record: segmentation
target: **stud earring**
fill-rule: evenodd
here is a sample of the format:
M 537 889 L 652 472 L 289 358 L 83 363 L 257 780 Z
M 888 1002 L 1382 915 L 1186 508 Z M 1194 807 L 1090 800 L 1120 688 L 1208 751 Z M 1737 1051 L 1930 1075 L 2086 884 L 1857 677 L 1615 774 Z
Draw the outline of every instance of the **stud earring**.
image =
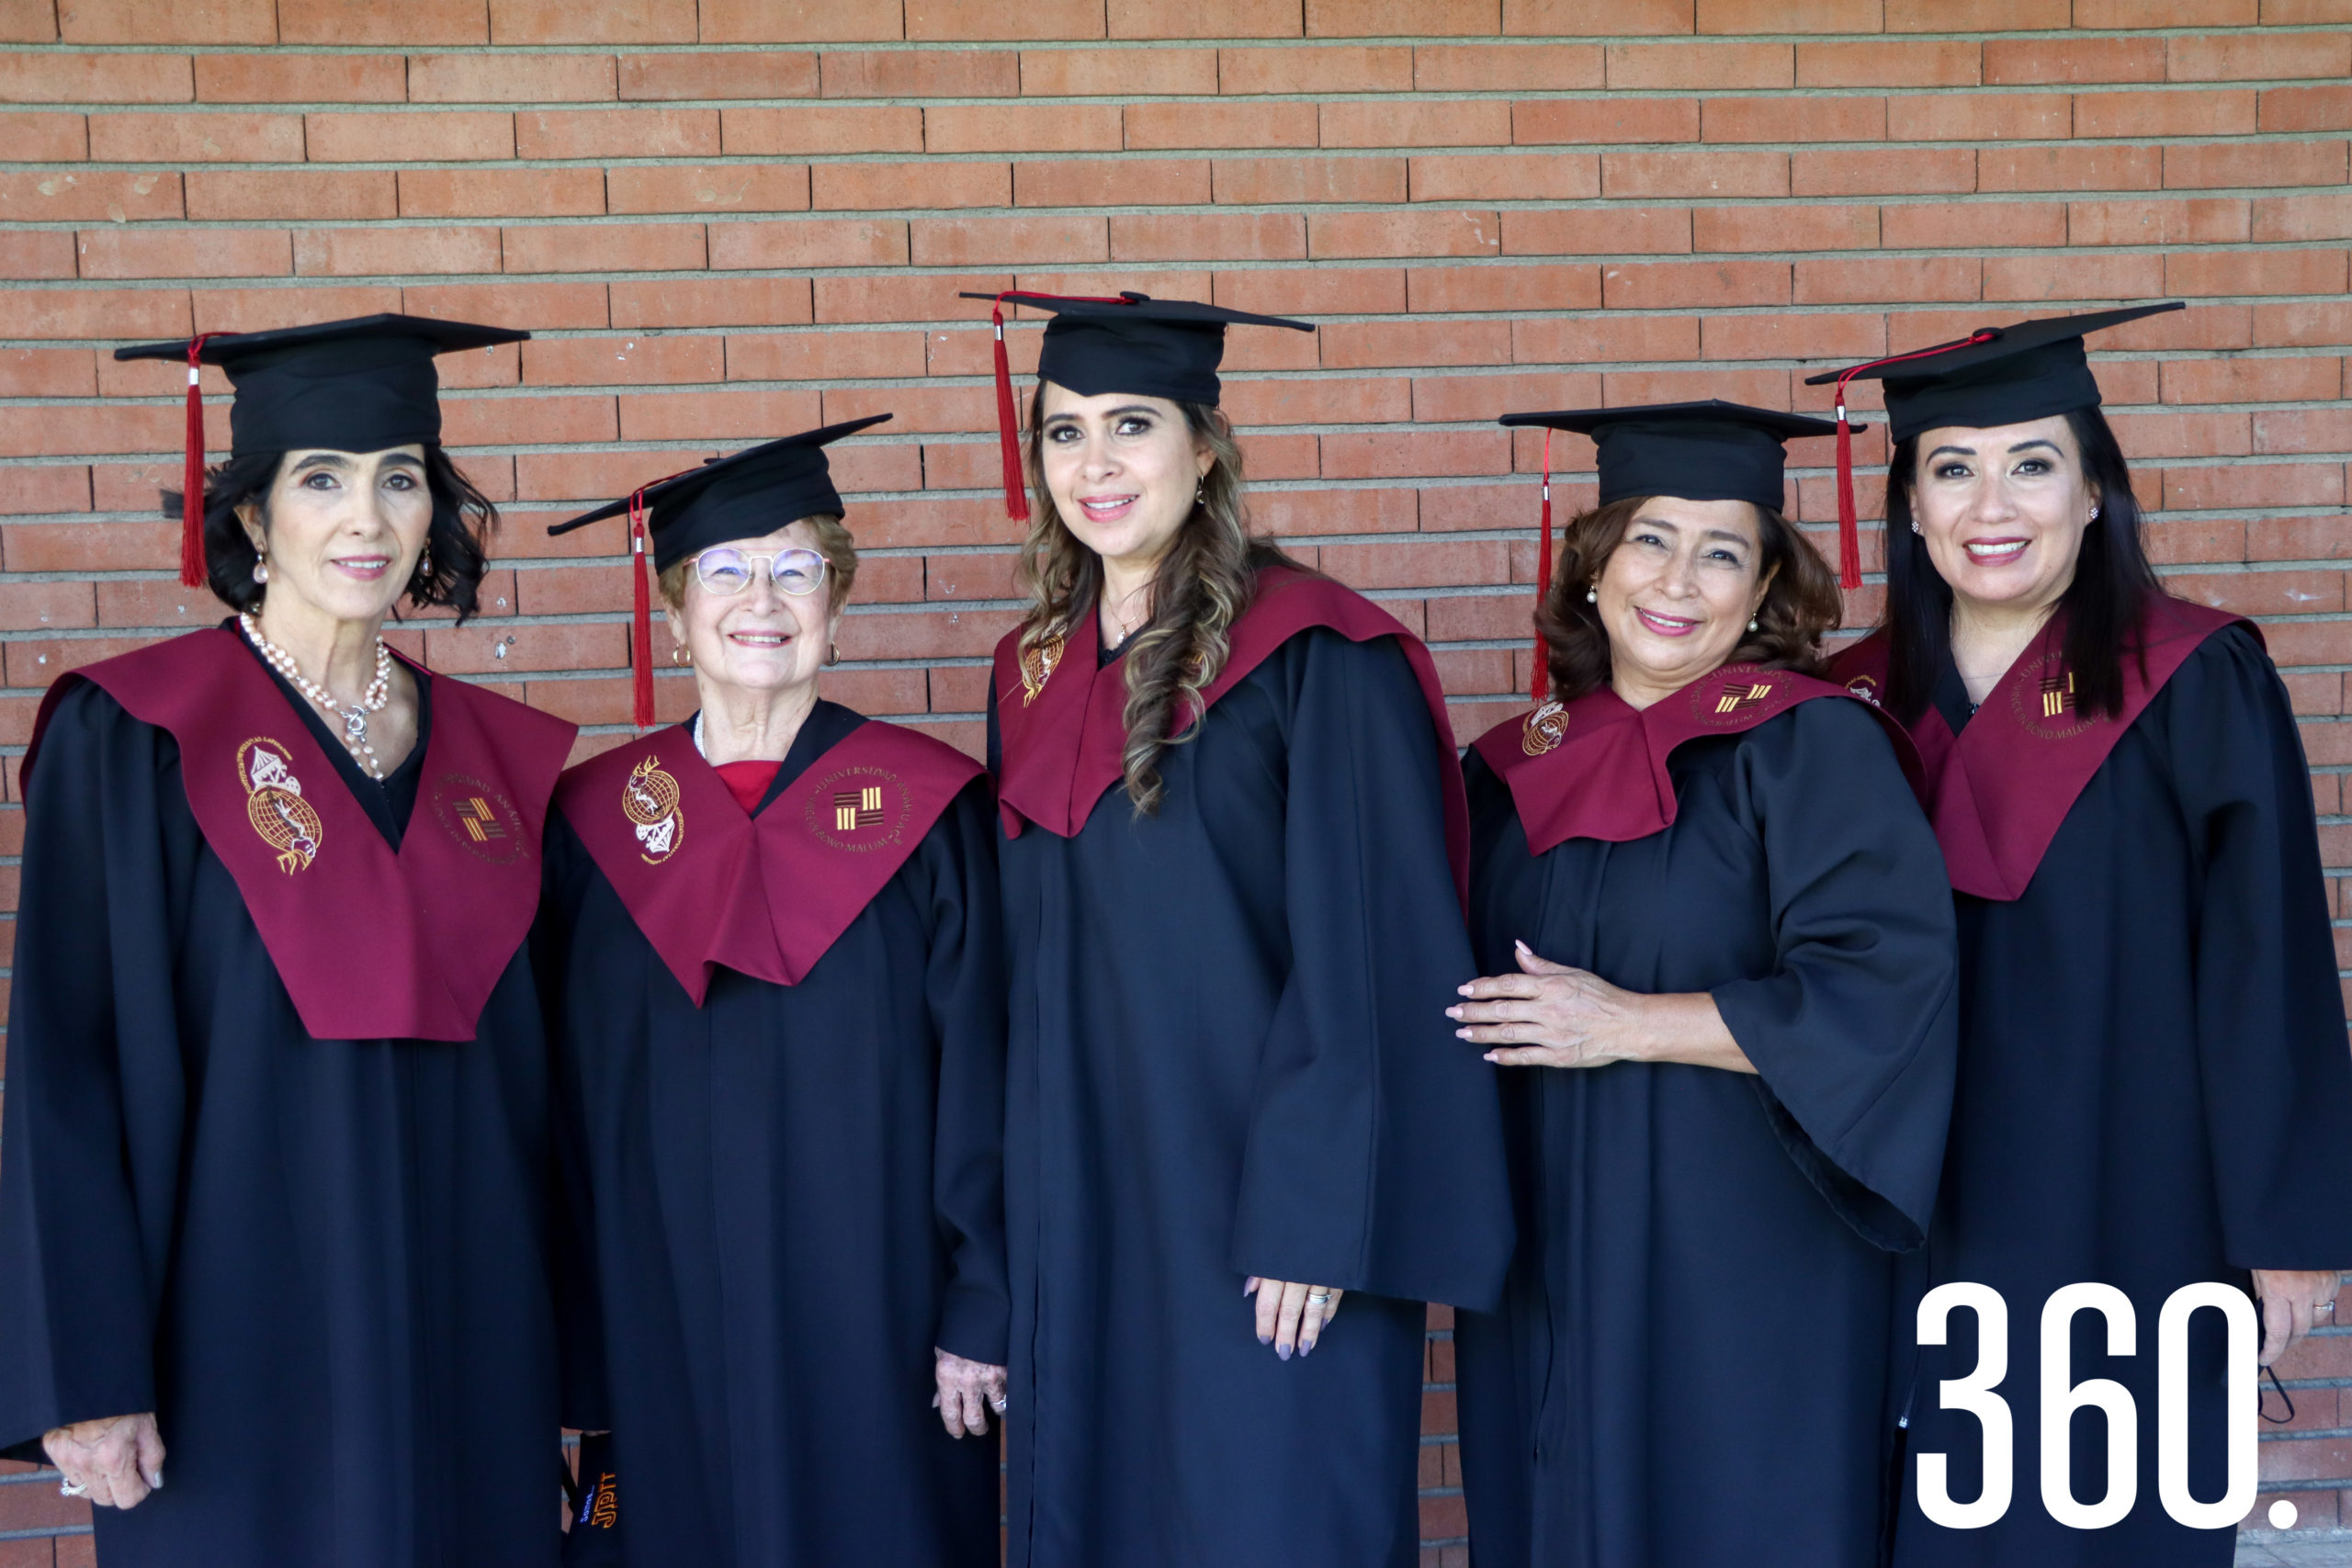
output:
M 1922 531 L 1916 520 L 1910 524 L 1910 531 L 1916 535 L 1920 535 Z
M 1597 604 L 1597 585 L 1589 585 L 1586 597 L 1588 604 Z
M 1747 627 L 1748 632 L 1754 633 L 1759 630 L 1758 617 L 1752 616 Z
M 268 573 L 266 559 L 257 558 L 252 569 L 251 577 L 255 583 L 266 583 L 268 580 Z
M 2095 504 L 2089 511 L 2089 520 L 2094 522 L 2098 520 L 2102 513 L 2100 507 Z

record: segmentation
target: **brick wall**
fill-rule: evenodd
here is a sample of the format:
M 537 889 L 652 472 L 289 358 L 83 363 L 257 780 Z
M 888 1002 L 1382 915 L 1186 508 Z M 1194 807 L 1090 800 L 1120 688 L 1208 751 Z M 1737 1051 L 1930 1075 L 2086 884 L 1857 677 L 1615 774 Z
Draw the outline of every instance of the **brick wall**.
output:
M 1227 404 L 1244 429 L 1260 522 L 1308 560 L 1376 595 L 1436 648 L 1463 739 L 1510 710 L 1525 681 L 1536 442 L 1490 423 L 1503 410 L 1708 396 L 1817 410 L 1805 373 L 2026 314 L 2179 295 L 2197 308 L 2104 335 L 2098 368 L 2176 591 L 2261 617 L 2302 716 L 2330 858 L 2352 869 L 2339 782 L 2352 745 L 2345 721 L 2346 502 L 2352 0 L 0 0 L 0 738 L 7 797 L 39 693 L 60 671 L 222 613 L 176 583 L 154 491 L 177 475 L 179 370 L 110 360 L 114 343 L 398 309 L 533 328 L 529 344 L 444 362 L 449 440 L 508 515 L 483 618 L 396 634 L 434 668 L 489 681 L 613 739 L 626 716 L 625 582 L 615 526 L 549 541 L 540 525 L 716 450 L 887 408 L 897 423 L 837 456 L 866 561 L 831 694 L 975 742 L 988 649 L 1013 618 L 982 320 L 956 289 L 1136 288 L 1317 319 L 1319 334 L 1238 333 Z M 2352 1336 L 2334 1330 L 2293 1359 L 2298 1423 L 2265 1446 L 2267 1474 L 2324 1533 L 2352 1477 Z M 1422 1516 L 1430 1562 L 1464 1561 L 1447 1336 L 1433 1329 Z M 0 1475 L 0 1568 L 89 1561 L 75 1513 L 30 1478 Z M 1835 518 L 1826 442 L 1799 447 L 1791 513 L 1821 531 Z M 1590 446 L 1571 439 L 1564 461 L 1589 485 Z M 661 682 L 665 714 L 689 705 L 686 681 Z M 0 851 L 19 842 L 14 805 L 0 807 Z

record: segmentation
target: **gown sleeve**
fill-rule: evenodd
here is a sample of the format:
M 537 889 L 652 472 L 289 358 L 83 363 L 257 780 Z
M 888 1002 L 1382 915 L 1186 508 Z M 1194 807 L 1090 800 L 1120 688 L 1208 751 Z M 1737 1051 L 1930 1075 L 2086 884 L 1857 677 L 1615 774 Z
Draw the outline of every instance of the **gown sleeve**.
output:
M 1712 993 L 1728 1029 L 1758 1073 L 1758 1089 L 1786 1150 L 1835 1211 L 1869 1242 L 1901 1252 L 1923 1243 L 1939 1174 L 1957 1065 L 1957 923 L 1940 851 L 1877 720 L 1858 704 L 1826 697 L 1802 704 L 1781 720 L 1755 730 L 1741 754 L 1742 810 L 1763 845 L 1776 963 L 1770 974 L 1718 987 Z
M 1443 1014 L 1476 970 L 1446 851 L 1440 768 L 1459 765 L 1440 741 L 1424 695 L 1393 637 L 1356 643 L 1322 627 L 1295 637 L 1270 660 L 1289 705 L 1283 874 L 1292 966 L 1261 1055 L 1235 1221 L 1232 1264 L 1242 1274 L 1483 1308 L 1498 1301 L 1512 1236 L 1495 1074 Z
M 8 1029 L 5 1128 L 0 1128 L 0 1440 L 15 1456 L 39 1458 L 38 1438 L 52 1427 L 155 1410 L 154 1343 L 177 1206 L 185 1089 L 177 1013 L 172 884 L 184 887 L 199 840 L 183 803 L 177 835 L 162 820 L 169 796 L 180 791 L 178 749 L 166 734 L 130 717 L 111 696 L 85 682 L 61 697 L 44 734 L 28 810 Z
M 921 852 L 931 863 L 931 938 L 923 985 L 940 1053 L 933 1167 L 933 1206 L 939 1232 L 949 1257 L 949 1277 L 935 1342 L 938 1348 L 970 1360 L 1003 1366 L 1009 1356 L 1011 1298 L 1005 1247 L 1003 1171 L 1006 1055 L 1005 964 L 990 794 L 983 779 L 967 785 L 932 829 Z
M 2226 1255 L 2235 1267 L 2319 1270 L 2352 1266 L 2352 1196 L 2338 1171 L 2344 1149 L 2352 1146 L 2352 1074 L 2307 768 L 2288 697 L 2267 657 L 2243 628 L 2220 631 L 2177 671 L 2158 700 L 2167 705 L 2169 761 L 2184 819 L 2203 867 L 2197 918 L 2196 1022 L 2203 1098 Z
M 593 1179 L 587 1152 L 585 1104 L 577 1055 L 567 1031 L 574 920 L 596 872 L 592 858 L 560 809 L 550 807 L 543 843 L 543 887 L 540 907 L 528 942 L 550 1052 L 552 1193 L 549 1243 L 560 1373 L 560 1422 L 568 1428 L 600 1431 L 610 1427 Z

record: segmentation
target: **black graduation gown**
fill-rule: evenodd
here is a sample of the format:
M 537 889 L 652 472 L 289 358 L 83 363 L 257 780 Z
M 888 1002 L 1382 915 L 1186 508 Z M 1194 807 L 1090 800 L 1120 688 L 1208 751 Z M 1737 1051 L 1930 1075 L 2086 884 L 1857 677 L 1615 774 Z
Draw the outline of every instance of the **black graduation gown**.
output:
M 2166 1296 L 2194 1280 L 2247 1283 L 2251 1268 L 2317 1269 L 2352 1266 L 2352 1190 L 2341 1160 L 2352 1142 L 2352 1080 L 2305 761 L 2285 691 L 2254 636 L 2239 626 L 2213 633 L 2147 704 L 2076 799 L 2019 899 L 1960 897 L 1963 1036 L 1951 1140 L 1930 1255 L 1934 1280 L 1980 1281 L 2003 1294 L 2009 1320 L 2007 1375 L 1996 1390 L 2010 1405 L 2014 1442 L 2013 1500 L 1997 1524 L 1964 1532 L 1929 1524 L 1917 1507 L 1916 1459 L 1909 1469 L 1894 1560 L 1903 1568 L 2030 1562 L 2038 1568 L 2165 1568 L 2231 1562 L 2234 1531 L 2186 1529 L 2165 1514 L 2156 1489 L 2156 1322 Z M 2129 1390 L 2139 1414 L 2137 1503 L 2125 1521 L 2100 1530 L 2072 1529 L 2052 1519 L 2041 1502 L 2039 1318 L 2059 1286 L 2093 1280 L 2121 1288 L 2135 1306 L 2138 1355 L 2109 1358 L 2098 1315 L 2075 1317 L 2069 1382 L 2112 1378 Z M 1964 1377 L 1977 1362 L 1974 1314 L 1953 1313 L 1948 1346 L 1919 1350 L 1909 1448 L 1950 1455 L 1949 1495 L 1964 1503 L 1981 1493 L 1981 1429 L 1973 1416 L 1938 1409 L 1938 1380 Z M 2209 1502 L 2224 1492 L 2223 1361 L 2219 1314 L 2204 1312 L 2190 1325 L 2190 1491 Z M 2106 1491 L 2105 1420 L 2089 1411 L 2073 1421 L 2073 1495 L 2087 1503 Z M 1936 704 L 1956 733 L 1971 720 L 1964 688 L 1948 668 Z
M 1426 1310 L 1406 1292 L 1490 1300 L 1509 1238 L 1492 1077 L 1442 1016 L 1471 963 L 1443 837 L 1440 748 L 1427 700 L 1394 637 L 1356 642 L 1320 626 L 1294 634 L 1213 705 L 1191 739 L 1162 753 L 1166 795 L 1158 816 L 1137 819 L 1121 790 L 1104 795 L 1072 839 L 1031 825 L 1001 846 L 1012 1000 L 1006 1177 L 1014 1310 L 1009 1450 L 1009 1562 L 1017 1568 L 1412 1564 L 1419 1560 L 1416 1489 Z M 1283 1363 L 1255 1337 L 1250 1274 L 1350 1290 L 1313 1354 Z
M 130 1510 L 96 1509 L 96 1547 L 107 1568 L 525 1568 L 556 1562 L 557 1375 L 547 1248 L 549 1160 L 544 1032 L 526 945 L 506 964 L 469 1043 L 317 1039 L 306 1033 L 232 878 L 200 833 L 181 780 L 178 743 L 86 682 L 63 695 L 44 735 L 27 825 L 0 1165 L 0 1438 L 37 1458 L 39 1434 L 58 1424 L 155 1410 L 167 1450 L 164 1488 Z M 408 761 L 381 784 L 362 774 L 306 700 L 278 684 L 378 829 L 397 845 L 410 819 L 430 732 L 433 678 L 419 677 L 420 736 Z
M 993 1565 L 998 1558 L 998 1440 L 948 1436 L 932 1407 L 933 1346 L 992 1365 L 1005 1361 L 1008 1311 L 1002 1262 L 1003 997 L 993 831 L 984 783 L 961 792 L 902 865 L 797 986 L 780 986 L 721 967 L 697 1010 L 559 809 L 548 829 L 547 941 L 569 1203 L 584 1243 L 582 1276 L 567 1290 L 568 1425 L 613 1429 L 620 1549 L 628 1562 L 698 1568 L 831 1568 L 834 1564 Z M 762 808 L 865 720 L 821 701 L 803 726 Z
M 1826 697 L 1804 703 L 1741 734 L 1688 741 L 1670 754 L 1678 815 L 1665 830 L 1623 843 L 1573 838 L 1534 857 L 1507 785 L 1472 753 L 1473 935 L 1483 975 L 1517 973 L 1512 941 L 1641 994 L 1709 991 L 1758 1076 L 1681 1064 L 1503 1070 L 1521 1241 L 1503 1313 L 1458 1314 L 1455 1336 L 1464 1481 L 1476 1568 L 1871 1568 L 1884 1516 L 1889 1348 L 1904 1249 L 1923 1239 L 1949 1107 L 1956 1032 L 1954 931 L 1941 856 L 1882 728 L 1859 703 Z

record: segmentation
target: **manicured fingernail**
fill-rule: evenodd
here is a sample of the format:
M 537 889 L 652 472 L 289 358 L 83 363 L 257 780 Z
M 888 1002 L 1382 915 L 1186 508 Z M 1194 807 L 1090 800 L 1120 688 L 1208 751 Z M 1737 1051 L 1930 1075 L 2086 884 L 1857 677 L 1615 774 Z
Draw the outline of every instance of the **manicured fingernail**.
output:
M 1298 1354 L 1301 1359 L 1306 1358 L 1311 1351 L 1314 1347 L 1314 1341 L 1302 1341 L 1298 1348 Z
M 1490 1052 L 1484 1054 L 1482 1059 L 1491 1064 L 1500 1065 L 1498 1061 L 1498 1053 Z
M 1466 984 L 1457 987 L 1457 994 L 1467 997 L 1471 994 L 1471 987 Z
M 1514 947 L 1521 952 L 1529 952 L 1528 944 L 1522 939 L 1514 939 Z
M 1279 1359 L 1286 1362 L 1292 1358 L 1292 1348 L 1285 1345 L 1276 1347 L 1276 1353 Z
M 1261 1333 L 1258 1337 L 1258 1340 L 1262 1345 L 1269 1345 L 1272 1343 L 1272 1336 Z
M 152 1478 L 151 1484 L 153 1489 L 161 1490 L 164 1484 L 163 1473 L 159 1470 Z
M 1458 1039 L 1467 1040 L 1472 1037 L 1468 1028 L 1458 1029 L 1455 1032 Z
M 1458 1005 L 1445 1009 L 1445 1015 L 1451 1018 L 1459 1019 L 1462 1015 L 1462 1010 Z

